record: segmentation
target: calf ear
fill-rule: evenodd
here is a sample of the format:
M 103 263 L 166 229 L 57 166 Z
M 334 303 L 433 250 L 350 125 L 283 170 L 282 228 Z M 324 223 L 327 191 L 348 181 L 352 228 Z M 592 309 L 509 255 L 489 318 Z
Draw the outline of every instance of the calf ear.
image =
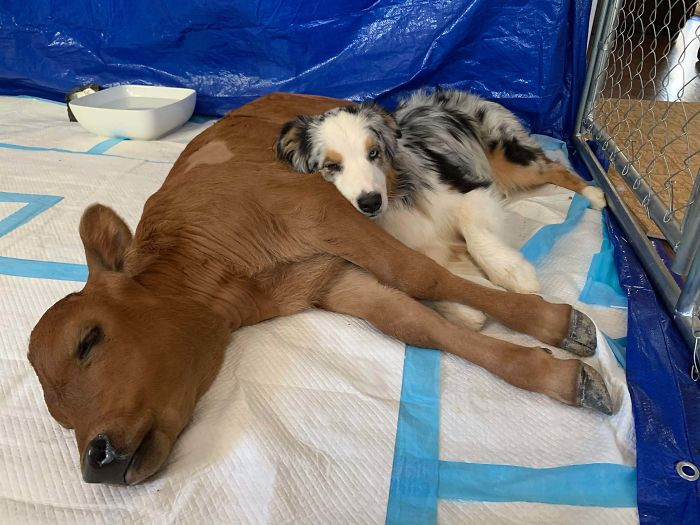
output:
M 89 273 L 93 275 L 101 271 L 122 271 L 126 252 L 132 240 L 132 234 L 125 222 L 110 208 L 96 203 L 85 210 L 81 219 L 79 228 L 80 236 L 84 246 Z
M 276 140 L 274 149 L 275 149 L 276 158 L 289 164 L 294 170 L 305 173 L 312 173 L 318 169 L 311 160 L 311 141 L 309 130 L 312 121 L 312 117 L 306 116 L 298 116 L 297 118 L 284 124 Z

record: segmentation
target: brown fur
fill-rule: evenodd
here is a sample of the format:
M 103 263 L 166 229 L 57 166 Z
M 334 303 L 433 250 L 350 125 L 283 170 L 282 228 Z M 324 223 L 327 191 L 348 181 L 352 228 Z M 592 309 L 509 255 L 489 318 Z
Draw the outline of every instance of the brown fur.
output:
M 381 159 L 381 162 L 383 162 L 383 167 L 384 175 L 386 180 L 387 194 L 390 196 L 394 196 L 396 192 L 397 186 L 397 179 L 396 174 L 391 165 L 391 163 L 386 161 L 386 159 Z
M 510 193 L 514 191 L 534 188 L 544 184 L 549 183 L 580 193 L 586 188 L 587 184 L 568 170 L 562 164 L 546 159 L 539 159 L 528 166 L 523 166 L 506 160 L 502 146 L 487 154 L 495 182 L 504 193 Z
M 275 161 L 272 146 L 280 126 L 296 115 L 322 112 L 343 102 L 311 96 L 271 94 L 236 110 L 194 139 L 179 157 L 161 188 L 148 199 L 133 238 L 125 224 L 111 209 L 97 205 L 87 209 L 80 224 L 90 276 L 83 290 L 59 301 L 46 312 L 31 334 L 28 356 L 41 381 L 50 412 L 60 423 L 74 428 L 83 466 L 87 444 L 97 434 L 107 434 L 123 457 L 137 457 L 125 473 L 125 482 L 137 483 L 160 469 L 177 437 L 191 417 L 196 402 L 217 374 L 231 330 L 316 306 L 365 318 L 388 334 L 413 344 L 438 348 L 464 357 L 516 386 L 545 394 L 571 405 L 580 405 L 577 382 L 583 365 L 577 359 L 558 360 L 543 351 L 496 340 L 452 324 L 415 300 L 448 300 L 472 305 L 515 329 L 557 346 L 567 335 L 572 307 L 548 303 L 539 297 L 486 288 L 458 278 L 428 258 L 409 249 L 360 214 L 320 175 L 298 175 Z M 105 336 L 82 362 L 77 359 L 76 349 L 85 333 L 98 325 Z
M 343 160 L 342 155 L 336 151 L 332 149 L 328 149 L 325 156 L 324 163 L 331 162 L 339 164 L 341 164 Z
M 370 137 L 368 137 L 365 142 L 365 151 L 368 152 L 373 148 L 377 147 L 377 145 L 375 141 Z

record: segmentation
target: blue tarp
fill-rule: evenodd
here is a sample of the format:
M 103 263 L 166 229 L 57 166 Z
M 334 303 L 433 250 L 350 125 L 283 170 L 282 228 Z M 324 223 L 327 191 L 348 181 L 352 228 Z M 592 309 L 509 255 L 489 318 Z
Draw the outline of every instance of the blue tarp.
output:
M 91 82 L 106 85 L 137 83 L 191 87 L 198 91 L 197 113 L 219 115 L 270 91 L 304 92 L 357 100 L 377 98 L 391 106 L 399 94 L 421 87 L 438 84 L 473 90 L 507 105 L 527 122 L 534 131 L 561 138 L 571 130 L 579 94 L 573 79 L 580 85 L 590 0 L 353 0 L 339 2 L 310 0 L 132 0 L 30 0 L 3 3 L 0 9 L 0 94 L 34 95 L 59 100 L 74 87 Z
M 635 424 L 637 460 L 637 503 L 641 525 L 662 524 L 700 524 L 700 481 L 687 481 L 676 473 L 677 462 L 686 461 L 700 466 L 700 384 L 691 379 L 692 352 L 685 344 L 679 331 L 664 308 L 617 220 L 609 213 L 605 213 L 605 224 L 614 248 L 614 258 L 621 286 L 628 299 L 628 327 L 626 357 L 626 377 L 632 401 Z M 595 143 L 590 144 L 604 169 L 609 163 Z M 582 161 L 574 154 L 574 165 L 583 171 Z
M 1 3 L 0 12 L 0 94 L 39 96 L 59 100 L 75 86 L 93 82 L 106 86 L 129 83 L 191 87 L 198 91 L 197 113 L 219 115 L 270 91 L 305 92 L 358 100 L 377 98 L 391 107 L 399 96 L 414 89 L 437 84 L 471 90 L 504 104 L 526 121 L 533 131 L 567 139 L 572 129 L 584 74 L 585 50 L 590 0 L 346 0 L 341 2 L 298 0 L 132 0 L 30 0 Z M 675 476 L 674 461 L 699 457 L 699 386 L 687 380 L 689 354 L 662 308 L 617 227 L 610 225 L 621 282 L 629 298 L 628 378 L 634 401 L 639 448 L 638 497 L 642 523 L 696 522 L 698 515 L 698 487 Z
M 679 332 L 659 301 L 639 262 L 614 217 L 607 213 L 608 224 L 615 248 L 615 257 L 621 283 L 629 298 L 627 349 L 627 382 L 632 397 L 637 441 L 638 510 L 641 524 L 700 524 L 700 482 L 682 479 L 675 470 L 678 461 L 687 461 L 700 466 L 700 385 L 691 379 L 692 354 L 684 343 Z

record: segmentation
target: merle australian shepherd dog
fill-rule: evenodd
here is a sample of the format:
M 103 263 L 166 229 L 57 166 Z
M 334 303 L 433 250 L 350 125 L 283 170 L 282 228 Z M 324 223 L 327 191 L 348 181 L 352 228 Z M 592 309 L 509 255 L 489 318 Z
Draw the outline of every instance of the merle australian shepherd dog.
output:
M 520 293 L 535 293 L 540 289 L 535 270 L 518 251 L 503 240 L 503 195 L 550 183 L 581 193 L 599 210 L 606 204 L 601 189 L 588 185 L 560 163 L 549 160 L 515 115 L 502 106 L 466 92 L 437 89 L 431 93 L 419 91 L 401 102 L 393 115 L 373 102 L 340 107 L 319 115 L 300 116 L 284 125 L 275 144 L 276 156 L 304 174 L 318 172 L 338 189 L 360 212 L 373 219 L 406 245 L 427 255 L 460 276 L 483 282 L 483 273 L 492 284 Z M 477 330 L 483 326 L 485 315 L 468 307 L 451 303 L 434 303 L 433 307 L 447 318 Z

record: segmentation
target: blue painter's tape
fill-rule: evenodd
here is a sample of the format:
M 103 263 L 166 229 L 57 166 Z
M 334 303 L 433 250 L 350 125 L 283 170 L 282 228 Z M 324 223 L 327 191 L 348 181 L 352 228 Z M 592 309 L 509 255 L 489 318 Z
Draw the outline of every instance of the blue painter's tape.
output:
M 93 147 L 86 151 L 86 153 L 91 154 L 96 154 L 100 155 L 104 153 L 111 148 L 123 141 L 129 139 L 121 138 L 110 138 L 99 143 L 93 146 Z
M 536 134 L 531 134 L 531 137 L 536 140 L 539 144 L 543 151 L 558 151 L 568 157 L 568 152 L 567 147 L 565 142 L 555 138 L 544 135 Z
M 536 232 L 521 248 L 521 252 L 526 259 L 533 264 L 537 264 L 550 252 L 557 240 L 568 233 L 579 223 L 590 203 L 587 199 L 579 194 L 575 194 L 570 205 L 566 218 L 562 223 L 545 225 Z
M 60 148 L 50 148 L 34 146 L 29 146 L 19 145 L 8 143 L 0 143 L 0 147 L 8 149 L 13 149 L 27 151 L 48 151 L 66 153 L 86 153 L 84 152 L 77 152 Z
M 516 501 L 564 505 L 632 508 L 636 506 L 636 468 L 615 464 L 583 464 L 551 468 L 541 468 L 439 461 L 439 451 L 440 369 L 439 353 L 407 346 L 393 466 L 386 520 L 388 524 L 434 524 L 437 519 L 437 499 L 499 502 Z M 562 223 L 544 226 L 524 245 L 522 252 L 531 263 L 539 262 L 551 250 L 558 239 L 572 230 L 580 221 L 590 203 L 577 193 L 573 198 L 565 219 Z M 625 366 L 625 338 L 614 340 L 608 339 L 618 361 Z M 539 140 L 547 151 L 567 151 L 561 144 Z
M 26 223 L 39 214 L 48 209 L 64 198 L 59 196 L 45 195 L 23 194 L 18 193 L 0 192 L 0 202 L 7 202 L 26 203 L 26 205 L 19 210 L 0 220 L 0 236 L 5 235 L 20 226 Z
M 390 489 L 386 520 L 387 525 L 405 525 L 432 524 L 436 522 L 437 511 L 440 393 L 440 352 L 434 350 L 422 349 L 406 345 L 402 388 Z
M 636 468 L 627 466 L 607 463 L 581 464 L 550 468 L 534 468 L 506 465 L 440 462 L 439 469 L 439 486 L 438 497 L 442 499 L 457 500 L 500 502 L 518 501 L 565 505 L 605 507 L 636 507 Z
M 87 281 L 88 274 L 87 265 L 80 264 L 10 258 L 0 256 L 0 274 L 21 277 L 82 282 Z
M 65 263 L 48 261 L 41 261 L 4 257 L 0 257 L 0 274 L 24 277 L 85 282 L 87 278 L 87 266 L 80 264 Z M 0 202 L 8 202 L 27 203 L 24 207 L 0 221 L 0 236 L 4 235 L 24 224 L 62 200 L 61 196 L 27 194 L 4 192 L 0 192 Z
M 626 358 L 627 336 L 615 339 L 611 338 L 605 334 L 603 334 L 615 357 L 619 364 L 624 368 L 626 368 Z
M 8 143 L 0 143 L 0 148 L 28 151 L 46 151 L 72 154 L 87 155 L 102 155 L 102 153 L 93 153 L 89 151 L 76 151 L 59 148 L 52 148 L 33 146 L 27 146 Z M 105 154 L 104 156 L 134 160 L 146 161 L 151 163 L 166 164 L 172 165 L 174 163 L 167 161 L 159 161 L 140 158 L 109 154 Z
M 614 260 L 614 250 L 613 245 L 609 237 L 607 225 L 604 216 L 602 216 L 602 233 L 603 239 L 600 251 L 595 254 L 588 272 L 586 282 L 578 299 L 583 303 L 609 307 L 627 308 L 628 303 L 627 297 L 622 290 Z

